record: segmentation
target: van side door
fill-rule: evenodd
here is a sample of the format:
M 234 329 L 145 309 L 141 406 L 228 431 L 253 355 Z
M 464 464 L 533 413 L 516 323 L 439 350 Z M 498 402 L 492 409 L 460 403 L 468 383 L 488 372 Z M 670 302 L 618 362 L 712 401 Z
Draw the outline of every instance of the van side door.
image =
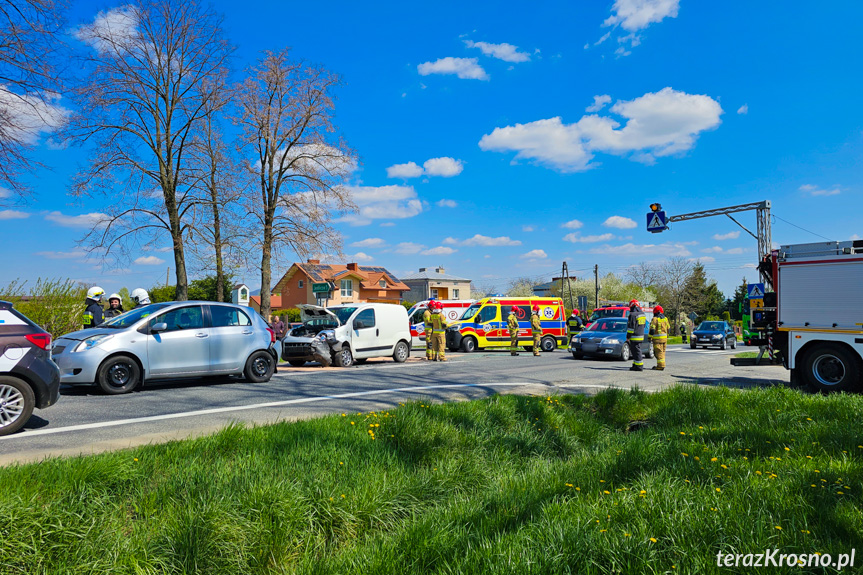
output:
M 389 354 L 384 352 L 390 350 L 392 346 L 383 346 L 380 341 L 380 329 L 376 322 L 376 316 L 374 308 L 367 308 L 357 313 L 351 321 L 352 339 L 352 350 L 355 358 L 362 358 L 377 357 Z

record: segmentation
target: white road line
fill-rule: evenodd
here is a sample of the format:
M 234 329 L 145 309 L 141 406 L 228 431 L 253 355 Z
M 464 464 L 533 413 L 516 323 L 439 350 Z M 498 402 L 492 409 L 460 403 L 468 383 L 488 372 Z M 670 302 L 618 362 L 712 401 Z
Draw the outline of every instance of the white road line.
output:
M 209 409 L 103 422 L 70 426 L 50 429 L 41 429 L 0 437 L 0 441 L 5 441 L 28 437 L 125 425 L 229 412 L 292 405 L 391 393 L 416 393 L 430 390 L 475 387 L 513 387 L 529 385 L 536 385 L 547 386 L 548 384 L 533 382 L 502 382 L 498 383 L 453 384 L 410 387 L 365 391 L 326 396 L 322 396 L 256 404 Z

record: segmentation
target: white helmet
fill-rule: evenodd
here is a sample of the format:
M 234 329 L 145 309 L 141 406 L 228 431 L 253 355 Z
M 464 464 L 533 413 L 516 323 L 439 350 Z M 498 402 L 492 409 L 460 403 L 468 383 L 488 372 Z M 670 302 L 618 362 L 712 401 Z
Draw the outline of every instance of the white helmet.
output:
M 115 293 L 112 293 L 108 298 L 109 303 L 112 300 L 116 299 L 117 300 L 122 304 L 122 298 L 119 294 Z
M 98 302 L 100 302 L 105 293 L 101 287 L 95 286 L 88 289 L 87 294 L 87 298 Z
M 142 288 L 137 288 L 132 291 L 130 295 L 132 300 L 138 305 L 147 305 L 151 303 L 147 291 Z

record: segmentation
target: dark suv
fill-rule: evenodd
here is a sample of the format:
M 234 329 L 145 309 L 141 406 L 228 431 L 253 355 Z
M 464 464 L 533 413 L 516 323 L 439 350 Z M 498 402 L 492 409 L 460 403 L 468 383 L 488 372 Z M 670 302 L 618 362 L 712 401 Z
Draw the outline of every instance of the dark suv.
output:
M 724 321 L 703 321 L 692 333 L 690 340 L 690 346 L 692 350 L 699 346 L 717 346 L 723 350 L 728 348 L 735 349 L 737 345 L 737 338 L 732 326 L 728 323 Z
M 0 300 L 0 436 L 13 433 L 21 428 L 28 420 L 34 408 L 44 409 L 56 403 L 59 397 L 60 380 L 58 367 L 51 359 L 52 336 L 13 308 L 11 303 Z

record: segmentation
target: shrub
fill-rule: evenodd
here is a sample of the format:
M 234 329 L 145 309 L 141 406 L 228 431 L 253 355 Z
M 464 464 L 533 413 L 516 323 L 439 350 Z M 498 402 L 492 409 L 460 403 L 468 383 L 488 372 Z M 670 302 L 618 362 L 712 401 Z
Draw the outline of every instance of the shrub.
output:
M 86 287 L 70 279 L 45 279 L 39 278 L 31 288 L 26 289 L 26 281 L 15 280 L 5 288 L 2 298 L 12 302 L 15 308 L 51 334 L 55 339 L 62 335 L 82 328 L 82 316 L 85 309 Z

